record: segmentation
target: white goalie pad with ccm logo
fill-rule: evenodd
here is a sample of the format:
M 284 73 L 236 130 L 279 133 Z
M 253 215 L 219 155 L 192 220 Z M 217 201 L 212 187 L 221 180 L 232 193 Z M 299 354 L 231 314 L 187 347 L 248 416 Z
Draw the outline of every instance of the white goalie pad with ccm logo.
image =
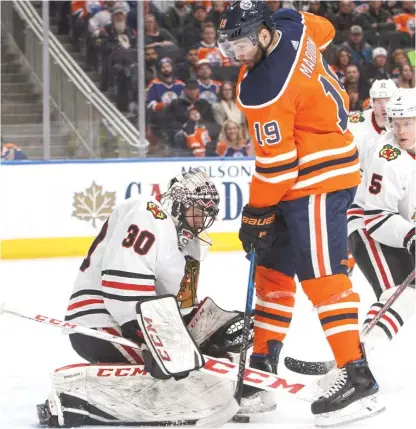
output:
M 195 370 L 201 368 L 204 364 L 204 360 L 202 355 L 187 329 L 182 318 L 175 296 L 171 295 L 164 295 L 157 297 L 148 299 L 138 302 L 136 309 L 137 313 L 137 320 L 149 349 L 163 373 L 174 376 L 189 371 Z

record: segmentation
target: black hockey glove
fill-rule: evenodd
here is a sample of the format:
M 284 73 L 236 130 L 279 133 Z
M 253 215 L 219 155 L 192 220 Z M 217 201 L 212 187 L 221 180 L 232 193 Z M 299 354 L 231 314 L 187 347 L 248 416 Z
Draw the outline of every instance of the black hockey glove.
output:
M 252 246 L 257 249 L 261 250 L 270 248 L 275 238 L 275 227 L 274 223 L 275 219 L 275 207 L 257 208 L 247 205 L 243 208 L 242 215 L 242 223 L 239 232 L 239 238 L 242 243 L 244 249 L 248 254 L 250 251 Z
M 412 228 L 406 236 L 404 240 L 404 245 L 412 256 L 415 257 L 415 251 L 416 233 L 416 229 L 414 228 Z
M 239 315 L 232 319 L 219 329 L 201 345 L 200 349 L 202 353 L 216 358 L 228 358 L 230 353 L 240 353 L 244 323 L 244 313 L 239 312 Z M 252 347 L 253 341 L 254 320 L 252 315 L 250 322 L 250 333 L 248 347 Z

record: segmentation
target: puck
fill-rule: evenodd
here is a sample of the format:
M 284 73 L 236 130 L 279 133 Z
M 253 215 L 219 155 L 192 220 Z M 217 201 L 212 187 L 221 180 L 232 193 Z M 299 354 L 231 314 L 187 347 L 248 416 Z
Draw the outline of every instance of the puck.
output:
M 236 423 L 249 423 L 250 421 L 250 417 L 248 416 L 241 415 L 237 415 L 233 417 L 232 421 Z

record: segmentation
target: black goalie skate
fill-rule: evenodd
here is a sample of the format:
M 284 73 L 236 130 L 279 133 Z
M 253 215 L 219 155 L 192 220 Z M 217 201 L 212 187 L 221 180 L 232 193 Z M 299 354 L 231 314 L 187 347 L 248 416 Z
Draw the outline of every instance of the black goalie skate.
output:
M 273 393 L 248 385 L 244 385 L 243 395 L 240 408 L 239 415 L 247 415 L 268 412 L 274 410 L 276 406 Z M 271 373 L 277 374 L 279 357 L 283 344 L 279 341 L 273 340 L 268 342 L 268 349 L 269 353 L 266 355 L 252 355 L 250 358 L 250 367 Z
M 327 427 L 336 426 L 364 419 L 380 413 L 386 408 L 377 402 L 377 395 L 379 387 L 368 366 L 366 358 L 359 360 L 350 362 L 343 367 L 337 370 L 338 374 L 332 386 L 316 401 L 312 405 L 312 413 L 316 415 L 315 424 L 318 427 Z

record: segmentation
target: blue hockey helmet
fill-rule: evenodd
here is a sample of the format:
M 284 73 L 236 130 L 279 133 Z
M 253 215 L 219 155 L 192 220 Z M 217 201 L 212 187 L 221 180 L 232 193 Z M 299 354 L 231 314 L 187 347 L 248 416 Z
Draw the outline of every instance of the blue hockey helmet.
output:
M 227 10 L 221 16 L 218 32 L 218 45 L 223 55 L 232 58 L 237 59 L 239 52 L 243 52 L 254 47 L 258 44 L 258 31 L 260 26 L 263 25 L 271 31 L 275 30 L 275 25 L 272 18 L 272 11 L 265 1 L 239 0 L 241 1 L 233 1 Z

